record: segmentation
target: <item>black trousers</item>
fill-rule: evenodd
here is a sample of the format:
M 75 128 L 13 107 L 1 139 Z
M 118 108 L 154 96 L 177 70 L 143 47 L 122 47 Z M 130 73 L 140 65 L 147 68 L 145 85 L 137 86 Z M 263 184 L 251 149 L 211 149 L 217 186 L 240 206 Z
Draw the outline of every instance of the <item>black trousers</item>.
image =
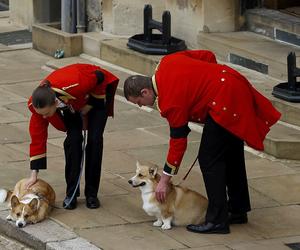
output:
M 205 222 L 220 223 L 228 221 L 228 212 L 235 213 L 243 213 L 251 210 L 246 173 L 244 154 L 244 142 L 240 139 L 219 125 L 209 116 L 208 117 L 203 128 L 203 132 L 198 155 L 198 158 L 206 189 L 209 203 Z
M 107 119 L 106 109 L 97 109 L 93 108 L 88 114 L 88 127 L 85 163 L 85 188 L 84 192 L 86 197 L 97 197 L 100 182 L 103 148 L 103 134 Z M 68 109 L 63 112 L 64 121 L 67 131 L 67 135 L 64 142 L 65 162 L 65 178 L 67 186 L 66 191 L 67 196 L 71 197 L 76 187 L 80 171 L 82 155 L 82 148 L 83 136 L 82 134 L 83 124 L 81 116 L 79 112 L 71 113 Z M 78 187 L 76 195 L 80 195 L 79 189 Z

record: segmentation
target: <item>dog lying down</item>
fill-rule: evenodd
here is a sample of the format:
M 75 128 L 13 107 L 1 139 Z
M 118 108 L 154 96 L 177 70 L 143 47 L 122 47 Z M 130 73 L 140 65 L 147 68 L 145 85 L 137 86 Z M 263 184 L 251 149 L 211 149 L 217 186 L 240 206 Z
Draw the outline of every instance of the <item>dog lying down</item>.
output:
M 143 208 L 148 215 L 157 217 L 157 219 L 153 224 L 153 226 L 161 227 L 163 229 L 171 229 L 171 225 L 180 226 L 191 224 L 198 224 L 204 222 L 208 203 L 207 199 L 200 194 L 187 188 L 186 188 L 169 183 L 169 189 L 165 203 L 159 203 L 155 197 L 155 189 L 160 179 L 160 175 L 157 173 L 158 167 L 154 166 L 148 167 L 150 166 L 141 165 L 138 161 L 137 164 L 136 175 L 131 178 L 128 182 L 134 187 L 140 187 L 143 203 Z
M 36 183 L 27 190 L 26 191 L 25 186 L 27 179 L 21 179 L 15 186 L 14 191 L 8 191 L 4 189 L 0 189 L 0 203 L 8 202 L 8 207 L 10 208 L 10 212 L 6 219 L 16 222 L 16 226 L 23 227 L 27 224 L 34 224 L 43 220 L 48 217 L 50 211 L 55 202 L 55 192 L 49 184 L 39 178 Z

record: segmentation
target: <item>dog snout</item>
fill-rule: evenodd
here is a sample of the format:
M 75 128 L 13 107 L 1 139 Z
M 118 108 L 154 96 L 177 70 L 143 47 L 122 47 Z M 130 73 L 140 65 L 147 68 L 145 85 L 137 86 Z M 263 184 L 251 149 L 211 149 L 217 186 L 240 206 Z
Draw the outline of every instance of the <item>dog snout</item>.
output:
M 130 179 L 129 178 L 128 182 L 131 186 L 133 183 L 134 182 Z
M 25 226 L 24 225 L 22 222 L 18 222 L 17 225 L 20 229 L 21 228 Z

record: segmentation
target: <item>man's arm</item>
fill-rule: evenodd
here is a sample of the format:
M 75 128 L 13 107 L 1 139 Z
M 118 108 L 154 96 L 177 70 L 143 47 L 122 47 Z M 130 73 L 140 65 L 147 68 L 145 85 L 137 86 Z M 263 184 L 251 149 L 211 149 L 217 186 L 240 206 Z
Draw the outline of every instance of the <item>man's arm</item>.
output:
M 39 169 L 46 169 L 46 149 L 47 137 L 48 121 L 39 115 L 35 113 L 33 113 L 30 120 L 29 128 L 29 132 L 31 137 L 30 152 L 30 162 L 31 174 L 25 185 L 27 189 L 28 188 L 34 184 L 36 183 L 38 175 Z
M 166 199 L 168 184 L 172 176 L 177 174 L 180 165 L 184 154 L 187 147 L 187 137 L 190 131 L 188 125 L 186 116 L 187 112 L 185 109 L 173 108 L 164 113 L 164 117 L 166 117 L 169 123 L 170 127 L 170 137 L 169 148 L 166 162 L 164 166 L 163 173 L 158 185 L 155 191 L 156 195 L 156 199 L 160 202 L 163 203 Z

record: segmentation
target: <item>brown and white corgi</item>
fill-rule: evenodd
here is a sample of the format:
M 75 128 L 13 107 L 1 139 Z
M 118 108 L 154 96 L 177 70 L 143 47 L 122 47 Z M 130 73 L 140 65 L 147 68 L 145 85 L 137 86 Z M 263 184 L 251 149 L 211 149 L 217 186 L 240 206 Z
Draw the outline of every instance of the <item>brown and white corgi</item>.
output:
M 166 201 L 162 204 L 157 201 L 155 197 L 155 189 L 160 179 L 160 175 L 157 173 L 158 167 L 156 166 L 150 166 L 142 165 L 137 161 L 136 175 L 131 178 L 128 182 L 134 187 L 140 187 L 143 203 L 143 208 L 146 213 L 151 216 L 155 216 L 157 219 L 153 224 L 153 226 L 161 227 L 163 229 L 171 229 L 171 225 L 182 226 L 190 224 L 199 224 L 204 222 L 208 203 L 207 199 L 200 194 L 187 188 L 176 185 L 173 185 L 170 181 Z
M 11 220 L 16 222 L 16 226 L 23 227 L 27 224 L 33 224 L 41 221 L 45 219 L 48 215 L 51 209 L 55 202 L 55 193 L 51 186 L 46 182 L 40 179 L 36 180 L 38 181 L 28 189 L 25 188 L 25 186 L 27 179 L 21 179 L 15 186 L 14 191 L 8 191 L 4 189 L 0 189 L 0 203 L 7 202 L 10 209 L 10 213 L 7 217 L 7 220 Z

